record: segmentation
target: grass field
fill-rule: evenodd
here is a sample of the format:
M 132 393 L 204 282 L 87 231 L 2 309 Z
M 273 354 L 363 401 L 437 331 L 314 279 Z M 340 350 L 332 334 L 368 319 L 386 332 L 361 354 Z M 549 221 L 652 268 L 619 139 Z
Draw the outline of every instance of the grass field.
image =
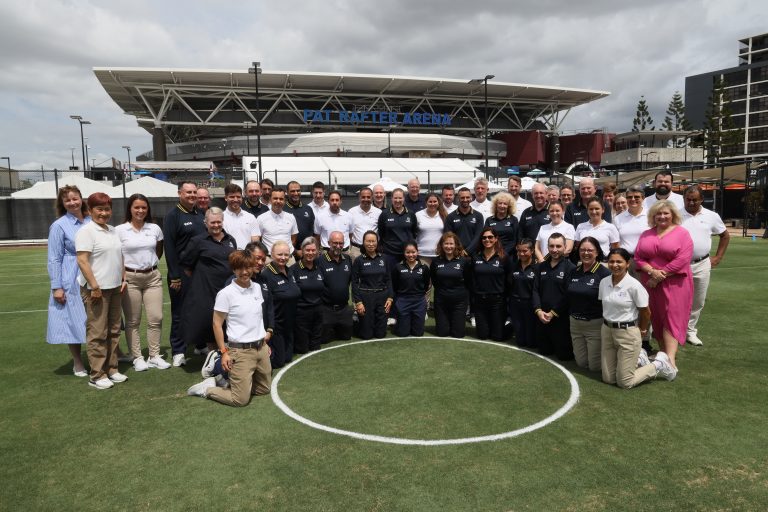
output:
M 311 428 L 285 415 L 268 397 L 257 398 L 246 408 L 234 409 L 184 394 L 188 386 L 199 381 L 200 357 L 183 368 L 135 373 L 129 365 L 120 365 L 130 380 L 102 393 L 73 376 L 66 348 L 44 343 L 48 289 L 44 249 L 0 249 L 0 341 L 2 393 L 0 414 L 0 510 L 63 511 L 75 510 L 454 511 L 607 511 L 636 510 L 759 511 L 768 508 L 768 341 L 764 324 L 768 310 L 768 242 L 733 239 L 724 263 L 715 270 L 700 329 L 704 347 L 685 346 L 678 355 L 679 377 L 675 382 L 657 381 L 627 392 L 601 383 L 598 377 L 564 364 L 575 375 L 582 395 L 576 406 L 557 421 L 533 432 L 501 441 L 447 446 L 407 446 L 364 441 Z M 395 340 L 347 346 L 313 355 L 284 373 L 278 387 L 281 399 L 297 413 L 321 424 L 367 434 L 414 439 L 444 439 L 486 435 L 517 429 L 548 416 L 567 401 L 571 387 L 563 374 L 545 361 L 524 352 L 492 345 L 430 338 L 419 340 Z M 163 348 L 168 350 L 166 321 Z

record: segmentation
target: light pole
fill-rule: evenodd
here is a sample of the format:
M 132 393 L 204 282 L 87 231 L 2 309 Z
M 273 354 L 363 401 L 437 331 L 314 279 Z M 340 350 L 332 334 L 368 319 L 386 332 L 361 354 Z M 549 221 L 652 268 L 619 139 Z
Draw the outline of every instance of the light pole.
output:
M 82 116 L 76 115 L 70 115 L 69 117 L 74 120 L 78 121 L 80 126 L 81 138 L 82 155 L 83 161 L 83 165 L 84 177 L 87 170 L 87 160 L 83 127 L 84 124 L 91 124 L 90 121 L 83 120 Z
M 484 83 L 484 124 L 485 152 L 485 176 L 487 180 L 489 176 L 488 149 L 488 97 L 487 90 L 488 80 L 493 79 L 496 75 L 487 75 L 480 79 L 474 79 L 467 82 L 470 84 L 477 84 Z
M 260 67 L 260 62 L 254 61 L 248 71 L 254 74 L 254 78 L 256 102 L 256 123 L 257 145 L 258 170 L 259 180 L 263 179 L 262 178 L 261 144 L 260 138 L 261 124 L 260 101 L 259 84 L 258 77 L 262 70 Z
M 648 160 L 649 155 L 657 155 L 659 154 L 655 151 L 651 151 L 646 153 L 641 154 L 641 170 L 645 170 L 647 168 Z M 643 165 L 643 158 L 645 159 L 645 163 Z
M 75 166 L 74 157 L 74 153 L 75 147 L 71 147 L 70 149 L 71 151 L 72 165 L 72 169 L 73 171 Z
M 122 146 L 122 148 L 127 150 L 128 158 L 128 171 L 130 177 L 131 175 L 131 157 L 130 155 L 131 147 L 127 145 Z M 127 196 L 126 191 L 125 176 L 125 172 L 123 172 L 122 181 L 123 186 L 123 190 L 124 200 Z
M 92 167 L 89 168 L 88 166 L 89 154 L 89 149 L 93 149 L 88 145 L 86 143 L 85 148 L 85 155 L 86 161 L 85 159 L 86 165 L 85 170 L 87 171 L 91 171 L 92 169 Z M 87 139 L 88 138 L 84 139 L 87 140 Z
M 388 157 L 392 159 L 391 140 L 391 134 L 392 130 L 396 127 L 396 125 L 390 124 L 387 131 L 388 135 Z

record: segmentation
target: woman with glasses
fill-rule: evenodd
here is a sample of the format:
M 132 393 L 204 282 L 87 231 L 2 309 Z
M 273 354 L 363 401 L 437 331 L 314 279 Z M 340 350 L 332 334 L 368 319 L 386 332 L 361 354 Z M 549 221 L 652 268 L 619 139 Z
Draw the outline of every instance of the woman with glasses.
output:
M 473 305 L 476 322 L 476 338 L 485 339 L 489 338 L 495 341 L 502 341 L 504 324 L 506 316 L 505 305 L 505 283 L 509 260 L 506 255 L 496 232 L 491 228 L 485 227 L 481 233 L 481 248 L 471 261 L 471 268 L 473 299 Z

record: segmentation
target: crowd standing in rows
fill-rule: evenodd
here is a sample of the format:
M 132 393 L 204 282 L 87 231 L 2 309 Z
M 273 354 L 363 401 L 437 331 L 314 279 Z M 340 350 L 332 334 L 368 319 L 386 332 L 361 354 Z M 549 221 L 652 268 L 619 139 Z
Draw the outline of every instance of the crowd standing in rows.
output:
M 577 189 L 534 184 L 531 203 L 520 196 L 520 178 L 510 177 L 507 190 L 488 198 L 489 182 L 479 177 L 472 189 L 446 186 L 438 193 L 423 194 L 417 178 L 388 196 L 381 185 L 359 190 L 359 205 L 343 211 L 341 193 L 332 190 L 326 199 L 323 182 L 312 184 L 312 201 L 303 204 L 300 183 L 291 180 L 284 189 L 265 179 L 224 188 L 225 210 L 210 205 L 210 192 L 190 182 L 179 183 L 179 204 L 165 216 L 163 229 L 152 222 L 150 201 L 139 193 L 128 198 L 124 223 L 112 228 L 112 200 L 104 194 L 92 194 L 85 202 L 76 186 L 62 187 L 56 202 L 59 219 L 50 226 L 48 268 L 51 281 L 47 342 L 68 345 L 75 375 L 104 390 L 128 378 L 118 371 L 118 343 L 123 315 L 130 357 L 136 372 L 186 365 L 189 350 L 204 356 L 203 380 L 188 392 L 231 405 L 246 405 L 251 395 L 268 393 L 272 370 L 290 363 L 294 357 L 335 340 L 384 338 L 389 323 L 397 337 L 423 336 L 428 308 L 433 308 L 437 336 L 464 337 L 469 318 L 478 338 L 505 342 L 513 331 L 516 344 L 602 374 L 603 381 L 629 388 L 659 375 L 672 381 L 677 375 L 677 347 L 687 342 L 701 346 L 697 325 L 705 302 L 711 268 L 720 264 L 729 243 L 728 233 L 718 214 L 702 207 L 703 194 L 697 186 L 689 187 L 682 196 L 672 192 L 672 176 L 662 171 L 654 179 L 654 194 L 646 198 L 641 187 L 632 186 L 621 195 L 612 185 L 599 196 L 592 178 L 581 178 Z M 163 289 L 158 263 L 166 255 L 168 292 L 171 303 L 171 364 L 160 353 Z M 143 308 L 147 321 L 147 359 L 142 353 L 139 331 Z M 85 343 L 91 373 L 85 371 L 80 346 Z M 649 343 L 651 332 L 661 348 L 654 358 Z M 712 235 L 720 236 L 715 256 L 710 256 Z

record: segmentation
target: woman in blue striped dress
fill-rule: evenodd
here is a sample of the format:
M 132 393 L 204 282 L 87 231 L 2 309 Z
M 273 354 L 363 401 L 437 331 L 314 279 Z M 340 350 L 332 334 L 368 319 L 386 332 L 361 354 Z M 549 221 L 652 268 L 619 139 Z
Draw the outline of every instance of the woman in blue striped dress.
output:
M 51 292 L 48 309 L 47 342 L 51 344 L 67 344 L 73 359 L 73 374 L 78 377 L 84 377 L 88 375 L 85 369 L 81 355 L 81 345 L 85 342 L 86 326 L 86 314 L 80 294 L 80 287 L 77 281 L 78 269 L 75 247 L 75 237 L 80 228 L 90 221 L 87 205 L 83 200 L 79 189 L 75 186 L 65 186 L 59 189 L 55 206 L 59 217 L 49 229 L 47 266 L 51 284 Z

